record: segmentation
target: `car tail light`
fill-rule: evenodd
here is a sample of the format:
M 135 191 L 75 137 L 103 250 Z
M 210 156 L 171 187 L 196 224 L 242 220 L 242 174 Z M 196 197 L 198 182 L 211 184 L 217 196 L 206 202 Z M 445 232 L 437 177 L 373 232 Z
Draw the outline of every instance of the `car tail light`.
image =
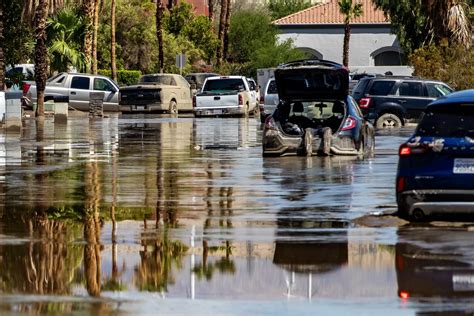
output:
M 396 192 L 399 193 L 404 191 L 406 186 L 406 178 L 401 176 L 397 178 L 396 185 Z
M 243 98 L 242 94 L 239 94 L 238 97 L 238 104 L 239 106 L 243 106 Z
M 27 94 L 31 86 L 32 85 L 24 82 L 22 86 L 23 94 Z
M 277 126 L 275 121 L 272 116 L 268 116 L 265 121 L 265 129 L 270 130 L 277 130 Z
M 193 96 L 192 103 L 193 108 L 197 107 L 196 106 L 196 96 Z
M 264 104 L 265 99 L 266 98 L 262 95 L 259 102 L 260 104 Z
M 425 145 L 422 145 L 410 146 L 407 144 L 402 144 L 399 149 L 399 155 L 400 157 L 404 157 L 409 156 L 415 154 L 423 154 L 429 151 L 430 150 L 429 146 Z
M 409 292 L 401 290 L 399 292 L 399 297 L 405 300 L 409 298 L 410 296 Z
M 356 119 L 350 116 L 348 116 L 344 122 L 344 123 L 341 130 L 344 131 L 350 130 L 356 127 L 357 123 Z
M 367 97 L 363 98 L 361 98 L 359 102 L 359 107 L 364 109 L 369 108 L 371 102 L 371 98 Z

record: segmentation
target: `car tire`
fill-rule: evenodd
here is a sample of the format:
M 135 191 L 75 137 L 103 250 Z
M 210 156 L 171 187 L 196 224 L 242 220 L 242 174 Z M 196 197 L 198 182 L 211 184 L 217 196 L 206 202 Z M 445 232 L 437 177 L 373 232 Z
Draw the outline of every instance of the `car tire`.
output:
M 386 113 L 382 115 L 376 120 L 376 127 L 380 129 L 389 128 L 398 128 L 402 126 L 402 122 L 400 118 L 396 115 L 391 113 Z
M 375 148 L 375 144 L 373 132 L 369 131 L 368 131 L 364 134 L 366 135 L 361 136 L 359 151 L 359 154 L 364 158 L 371 158 L 374 156 Z
M 177 101 L 172 100 L 170 101 L 169 110 L 169 114 L 173 115 L 177 115 L 178 113 L 178 106 L 176 102 Z
M 313 150 L 312 143 L 313 145 L 313 139 L 312 130 L 311 128 L 307 128 L 305 129 L 304 142 L 304 152 L 306 156 L 312 156 Z
M 331 128 L 327 127 L 325 127 L 322 132 L 322 136 L 320 149 L 320 153 L 323 155 L 328 156 L 330 155 L 331 148 L 332 132 Z

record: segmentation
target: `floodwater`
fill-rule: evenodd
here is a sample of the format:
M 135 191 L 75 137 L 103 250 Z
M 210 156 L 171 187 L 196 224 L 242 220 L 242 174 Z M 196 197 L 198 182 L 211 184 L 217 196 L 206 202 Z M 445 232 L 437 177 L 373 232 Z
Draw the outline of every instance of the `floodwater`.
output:
M 172 117 L 145 115 L 123 115 L 100 119 L 70 118 L 67 124 L 56 124 L 48 117 L 42 127 L 28 119 L 21 134 L 0 134 L 0 315 L 83 314 L 145 315 L 150 314 L 246 314 L 397 315 L 432 315 L 471 314 L 474 310 L 474 224 L 441 222 L 412 225 L 389 215 L 396 211 L 394 188 L 398 146 L 411 134 L 412 128 L 380 132 L 376 136 L 376 158 L 366 160 L 350 157 L 303 157 L 261 158 L 261 128 L 257 119 Z

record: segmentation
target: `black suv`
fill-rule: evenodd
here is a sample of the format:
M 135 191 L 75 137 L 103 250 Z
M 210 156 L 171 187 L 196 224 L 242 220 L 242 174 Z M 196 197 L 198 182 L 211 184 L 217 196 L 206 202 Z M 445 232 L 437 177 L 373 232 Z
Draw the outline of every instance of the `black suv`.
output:
M 376 128 L 397 127 L 404 125 L 406 121 L 417 121 L 428 104 L 439 97 L 449 94 L 454 90 L 441 81 L 428 80 L 415 77 L 383 76 L 384 77 L 366 78 L 361 79 L 354 89 L 352 93 L 353 98 L 357 101 L 363 113 L 367 118 L 375 120 L 375 124 Z

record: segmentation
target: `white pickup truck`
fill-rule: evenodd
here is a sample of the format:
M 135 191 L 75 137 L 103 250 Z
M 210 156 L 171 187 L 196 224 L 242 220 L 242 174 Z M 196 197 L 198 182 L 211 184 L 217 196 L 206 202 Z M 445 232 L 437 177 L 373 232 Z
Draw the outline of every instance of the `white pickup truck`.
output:
M 259 109 L 257 103 L 252 96 L 252 91 L 246 77 L 240 76 L 218 76 L 206 78 L 202 88 L 193 98 L 193 111 L 196 117 L 205 116 L 210 116 L 233 115 L 247 117 L 249 113 L 258 114 Z

